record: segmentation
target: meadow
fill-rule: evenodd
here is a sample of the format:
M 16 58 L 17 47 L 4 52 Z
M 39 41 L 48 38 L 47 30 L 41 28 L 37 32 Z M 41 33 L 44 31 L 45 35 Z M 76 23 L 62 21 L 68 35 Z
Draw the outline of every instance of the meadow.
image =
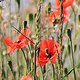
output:
M 80 34 L 80 0 L 0 0 L 0 80 L 80 80 Z

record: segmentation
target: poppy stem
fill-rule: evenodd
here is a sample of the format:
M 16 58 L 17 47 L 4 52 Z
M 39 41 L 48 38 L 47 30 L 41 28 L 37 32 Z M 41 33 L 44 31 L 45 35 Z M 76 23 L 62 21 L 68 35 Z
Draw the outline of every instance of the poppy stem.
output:
M 55 76 L 56 74 L 56 79 L 59 80 L 59 69 L 58 64 L 55 64 L 56 71 Z
M 55 69 L 53 64 L 52 63 L 53 75 L 53 80 L 56 80 L 55 73 Z
M 5 76 L 4 65 L 4 58 L 3 53 L 1 57 L 2 57 L 2 80 L 4 80 Z
M 35 62 L 34 67 L 34 80 L 36 80 L 36 50 L 37 50 L 35 45 L 34 57 L 34 64 Z
M 77 80 L 76 77 L 75 66 L 74 59 L 74 55 L 73 48 L 72 39 L 70 35 L 70 42 L 71 46 L 72 56 L 73 66 L 74 78 L 76 80 Z
M 46 65 L 44 65 L 43 69 L 43 80 L 46 80 L 44 78 L 45 78 L 44 74 L 46 73 Z
M 46 69 L 46 65 L 44 65 L 44 69 L 43 72 L 45 75 Z
M 40 66 L 42 74 L 42 80 L 44 80 L 44 76 L 45 76 L 43 72 L 43 68 L 45 67 Z
M 18 72 L 18 77 L 20 77 L 20 72 L 19 61 L 19 53 L 18 55 L 19 50 L 18 49 L 16 56 L 17 56 L 17 60 Z
M 41 37 L 39 36 L 40 34 L 40 28 L 41 30 L 40 23 L 40 19 L 41 13 L 40 15 L 41 11 L 41 6 L 42 0 L 39 0 L 39 6 L 38 11 L 36 15 L 36 19 L 35 17 L 36 21 L 37 32 L 36 36 L 38 37 L 38 42 L 39 42 Z M 36 71 L 36 55 L 37 57 L 36 53 L 38 48 L 38 55 L 39 53 L 39 48 L 37 47 L 37 43 L 35 46 L 34 57 L 35 57 L 34 60 L 34 64 L 35 62 L 34 67 L 34 80 L 37 80 Z
M 12 73 L 14 77 L 15 80 L 16 78 L 16 72 L 13 70 L 12 61 L 8 61 L 8 64 Z
M 60 39 L 61 47 L 62 45 L 62 41 L 63 43 L 62 38 L 63 34 L 62 36 L 63 32 L 63 15 L 64 17 L 63 12 L 63 0 L 60 0 L 60 10 L 61 8 L 60 12 L 61 10 L 60 15 L 61 17 L 60 22 L 61 20 L 60 28 L 61 30 Z M 62 80 L 63 76 L 63 65 L 62 56 L 62 52 L 63 48 L 61 51 L 61 54 L 60 59 L 61 57 L 60 64 L 60 79 Z
M 27 65 L 27 61 L 24 50 L 21 48 L 21 50 L 23 54 L 24 58 L 26 62 L 26 67 Z M 26 73 L 27 75 L 27 70 Z
M 25 59 L 26 62 L 26 57 L 23 49 L 21 49 L 24 57 Z

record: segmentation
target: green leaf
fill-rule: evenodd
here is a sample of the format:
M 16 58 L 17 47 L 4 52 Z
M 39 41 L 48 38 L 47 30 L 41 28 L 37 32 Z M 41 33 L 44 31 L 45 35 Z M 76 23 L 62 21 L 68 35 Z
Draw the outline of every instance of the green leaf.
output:
M 33 14 L 31 12 L 29 15 L 29 21 L 32 25 L 33 21 Z
M 52 12 L 51 11 L 51 3 L 49 3 L 48 6 L 48 13 Z
M 66 67 L 64 70 L 65 75 L 66 74 L 68 73 L 68 69 Z
M 63 79 L 69 75 L 74 69 L 72 68 L 63 78 Z
M 42 2 L 43 4 L 45 0 L 42 0 Z

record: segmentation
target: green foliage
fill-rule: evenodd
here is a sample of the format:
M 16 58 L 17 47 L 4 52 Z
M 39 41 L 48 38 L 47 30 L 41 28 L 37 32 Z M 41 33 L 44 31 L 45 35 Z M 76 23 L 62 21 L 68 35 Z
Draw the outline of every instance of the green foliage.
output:
M 45 0 L 41 0 L 42 2 L 43 4 Z
M 72 68 L 63 78 L 67 77 L 73 70 Z M 67 68 L 66 71 L 67 73 Z
M 69 29 L 67 30 L 67 34 L 69 38 L 70 40 L 71 38 L 71 30 Z
M 68 51 L 70 55 L 70 44 L 68 44 Z
M 65 75 L 66 74 L 68 73 L 68 69 L 66 67 L 64 70 Z
M 49 3 L 48 6 L 48 13 L 52 12 L 51 11 L 51 3 Z
M 74 53 L 76 50 L 77 46 L 78 45 L 74 44 Z
M 19 9 L 20 7 L 20 0 L 14 0 L 17 2 L 18 6 Z
M 33 22 L 33 14 L 31 12 L 29 15 L 29 21 L 31 25 Z
M 80 25 L 80 15 L 78 15 L 78 20 Z

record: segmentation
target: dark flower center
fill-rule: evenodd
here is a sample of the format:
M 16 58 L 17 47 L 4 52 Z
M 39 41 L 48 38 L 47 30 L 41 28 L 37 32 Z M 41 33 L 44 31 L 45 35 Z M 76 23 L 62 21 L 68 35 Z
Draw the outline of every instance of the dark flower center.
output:
M 20 40 L 16 42 L 18 43 L 22 42 L 20 41 Z
M 48 59 L 49 57 L 49 60 L 52 56 L 49 52 L 47 48 L 46 50 L 46 55 Z

